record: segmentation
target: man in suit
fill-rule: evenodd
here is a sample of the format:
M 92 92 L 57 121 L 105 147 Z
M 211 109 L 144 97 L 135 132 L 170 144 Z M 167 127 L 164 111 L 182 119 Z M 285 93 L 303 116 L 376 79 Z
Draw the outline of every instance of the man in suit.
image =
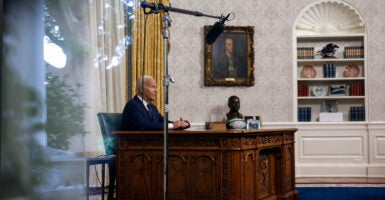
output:
M 146 75 L 140 77 L 137 81 L 136 88 L 136 95 L 131 100 L 127 102 L 122 114 L 122 130 L 142 130 L 146 131 L 153 130 L 163 130 L 164 126 L 164 120 L 163 116 L 159 113 L 158 109 L 151 103 L 156 99 L 157 93 L 157 87 L 156 82 L 153 77 Z M 190 127 L 190 123 L 186 120 L 180 119 L 173 122 L 169 120 L 168 127 L 172 129 L 185 129 Z

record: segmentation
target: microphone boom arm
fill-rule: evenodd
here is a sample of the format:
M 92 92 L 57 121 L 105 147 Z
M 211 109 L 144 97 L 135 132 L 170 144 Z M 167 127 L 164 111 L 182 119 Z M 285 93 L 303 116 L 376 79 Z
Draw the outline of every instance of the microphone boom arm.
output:
M 143 1 L 141 2 L 141 6 L 143 9 L 148 8 L 152 10 L 150 12 L 146 12 L 145 10 L 145 14 L 150 14 L 155 13 L 155 14 L 159 13 L 159 10 L 163 10 L 167 12 L 170 11 L 170 12 L 174 12 L 184 14 L 200 17 L 204 16 L 205 17 L 220 19 L 221 20 L 225 18 L 221 15 L 222 16 L 218 16 L 208 15 L 198 11 L 194 11 L 177 8 L 176 8 L 169 6 L 165 6 L 162 4 L 149 3 L 145 1 Z
M 203 17 L 201 16 L 207 17 L 219 19 L 222 19 L 222 16 L 218 16 L 208 15 L 198 11 L 191 11 L 183 9 L 176 8 L 170 7 L 165 7 L 164 11 L 169 11 L 179 13 L 191 15 L 199 17 Z

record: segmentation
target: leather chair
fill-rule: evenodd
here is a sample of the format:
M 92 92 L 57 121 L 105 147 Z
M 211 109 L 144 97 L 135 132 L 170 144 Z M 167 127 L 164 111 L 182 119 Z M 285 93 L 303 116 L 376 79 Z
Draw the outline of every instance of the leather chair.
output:
M 97 115 L 99 122 L 103 139 L 103 141 L 105 149 L 107 155 L 116 155 L 116 149 L 115 147 L 116 143 L 116 139 L 111 133 L 112 131 L 116 131 L 120 129 L 121 123 L 121 113 L 98 113 Z M 106 199 L 110 200 L 114 199 L 115 182 L 116 176 L 115 170 L 116 166 L 116 162 L 109 162 L 109 183 L 108 198 Z

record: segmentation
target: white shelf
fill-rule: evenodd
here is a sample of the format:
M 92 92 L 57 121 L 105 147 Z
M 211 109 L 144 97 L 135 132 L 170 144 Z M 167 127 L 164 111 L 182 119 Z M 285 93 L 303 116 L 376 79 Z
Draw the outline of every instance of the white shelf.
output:
M 330 96 L 307 96 L 299 97 L 296 99 L 301 100 L 327 100 L 331 99 L 329 100 L 340 99 L 365 99 L 365 96 L 352 96 L 336 95 L 332 96 L 328 95 Z
M 306 39 L 313 40 L 320 40 L 337 39 L 349 39 L 360 38 L 365 37 L 365 34 L 361 33 L 355 33 L 351 34 L 344 34 L 326 35 L 299 35 L 297 36 L 297 40 L 308 40 Z
M 365 78 L 363 77 L 350 77 L 348 78 L 298 78 L 297 81 L 302 82 L 322 82 L 320 81 L 324 82 L 337 81 L 358 81 L 363 80 L 364 82 Z
M 363 62 L 366 60 L 363 58 L 357 58 L 351 59 L 353 58 L 348 59 L 342 58 L 344 59 L 337 58 L 333 58 L 335 59 L 297 59 L 297 62 L 300 63 L 314 63 L 318 62 L 316 63 L 322 62 L 320 63 L 327 62 Z
M 294 66 L 294 82 L 296 89 L 294 98 L 295 106 L 294 118 L 301 124 L 323 123 L 317 121 L 325 102 L 329 100 L 336 100 L 336 104 L 338 112 L 342 112 L 344 121 L 340 124 L 347 123 L 351 124 L 362 123 L 361 121 L 350 121 L 352 109 L 354 107 L 365 107 L 365 120 L 368 116 L 367 87 L 367 39 L 367 35 L 363 19 L 353 7 L 341 1 L 318 1 L 306 9 L 301 13 L 296 23 L 294 34 L 295 38 L 294 50 L 297 50 L 298 55 L 295 55 Z M 345 94 L 361 94 L 362 96 L 331 95 L 323 96 L 311 96 L 314 88 L 320 86 L 329 90 L 331 85 L 344 85 Z M 322 58 L 323 55 L 319 53 L 330 43 L 337 46 L 333 54 L 337 58 Z M 357 65 L 359 72 L 357 77 L 345 77 L 345 70 L 348 65 Z M 302 71 L 306 65 L 310 65 L 315 71 L 315 78 L 304 78 Z M 325 65 L 333 63 L 333 78 L 325 78 Z M 310 110 L 307 114 L 299 116 L 297 107 L 304 108 L 306 112 Z M 362 58 L 345 58 L 346 54 L 364 57 Z M 310 113 L 312 121 L 298 121 L 298 118 L 308 119 Z M 357 52 L 347 47 L 364 47 L 362 48 L 357 48 Z M 313 59 L 298 59 L 303 57 Z M 298 94 L 304 95 L 308 96 L 298 96 Z

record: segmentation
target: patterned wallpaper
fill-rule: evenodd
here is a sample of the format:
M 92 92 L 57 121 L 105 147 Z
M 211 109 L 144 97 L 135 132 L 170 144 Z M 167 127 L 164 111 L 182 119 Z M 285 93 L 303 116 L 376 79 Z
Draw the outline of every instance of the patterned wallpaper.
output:
M 171 51 L 169 55 L 169 73 L 175 79 L 175 83 L 171 84 L 169 88 L 169 97 L 170 119 L 175 119 L 182 116 L 194 123 L 200 123 L 211 120 L 221 120 L 228 110 L 227 103 L 228 96 L 235 95 L 240 96 L 241 104 L 240 112 L 246 115 L 260 114 L 264 122 L 293 122 L 294 103 L 293 50 L 293 28 L 297 17 L 302 10 L 315 1 L 311 0 L 239 0 L 235 1 L 227 0 L 170 0 L 173 7 L 197 11 L 210 15 L 226 14 L 230 12 L 235 12 L 235 19 L 226 23 L 226 25 L 239 26 L 255 26 L 254 40 L 255 62 L 255 87 L 204 87 L 204 44 L 203 25 L 214 25 L 216 19 L 186 15 L 171 12 L 172 25 L 170 31 Z M 348 0 L 347 2 L 360 11 L 366 22 L 368 37 L 368 51 L 369 117 L 369 121 L 385 121 L 385 58 L 385 24 L 383 20 L 385 16 L 385 1 L 381 0 L 364 1 L 360 0 Z

